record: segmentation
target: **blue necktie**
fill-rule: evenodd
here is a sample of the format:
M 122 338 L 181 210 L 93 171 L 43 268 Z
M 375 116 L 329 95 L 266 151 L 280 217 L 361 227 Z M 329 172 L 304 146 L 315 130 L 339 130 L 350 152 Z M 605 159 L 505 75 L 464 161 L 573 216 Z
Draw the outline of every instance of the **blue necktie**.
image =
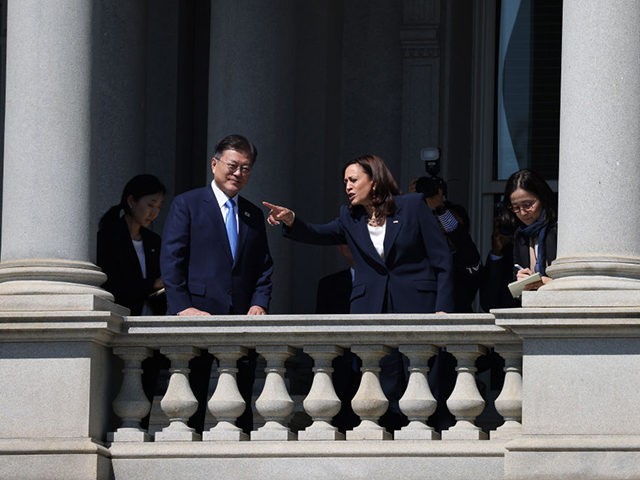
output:
M 232 255 L 235 261 L 238 239 L 238 233 L 236 216 L 235 211 L 235 202 L 233 199 L 229 199 L 225 204 L 227 208 L 227 212 L 225 221 L 226 225 L 226 229 L 228 237 Z

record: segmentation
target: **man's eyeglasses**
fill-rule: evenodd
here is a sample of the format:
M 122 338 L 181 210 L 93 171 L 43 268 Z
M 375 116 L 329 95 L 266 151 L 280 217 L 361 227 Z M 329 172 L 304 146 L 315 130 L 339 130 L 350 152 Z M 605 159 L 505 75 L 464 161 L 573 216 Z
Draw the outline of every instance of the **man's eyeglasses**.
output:
M 528 212 L 532 210 L 539 200 L 537 198 L 536 200 L 526 201 L 519 203 L 521 204 L 514 205 L 510 205 L 508 208 L 514 213 L 518 213 L 522 211 L 524 212 Z
M 252 167 L 248 165 L 240 165 L 237 163 L 228 163 L 222 159 L 218 159 L 219 162 L 223 163 L 230 173 L 234 173 L 239 170 L 240 174 L 243 176 L 247 176 L 251 174 Z

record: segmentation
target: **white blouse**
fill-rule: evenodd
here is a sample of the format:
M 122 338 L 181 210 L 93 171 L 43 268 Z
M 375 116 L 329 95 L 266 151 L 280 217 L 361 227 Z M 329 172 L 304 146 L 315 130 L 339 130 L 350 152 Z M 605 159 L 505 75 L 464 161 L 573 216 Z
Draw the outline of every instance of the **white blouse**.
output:
M 382 259 L 384 259 L 384 241 L 386 230 L 386 222 L 381 226 L 374 226 L 368 225 L 368 228 L 371 240 L 376 250 Z

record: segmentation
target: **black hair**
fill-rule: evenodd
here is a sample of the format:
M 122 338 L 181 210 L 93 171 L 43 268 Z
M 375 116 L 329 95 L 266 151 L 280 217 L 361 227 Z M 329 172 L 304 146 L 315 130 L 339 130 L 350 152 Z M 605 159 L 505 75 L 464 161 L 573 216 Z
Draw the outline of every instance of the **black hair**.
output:
M 343 178 L 346 170 L 350 165 L 355 164 L 360 165 L 366 174 L 370 177 L 373 182 L 374 187 L 371 193 L 372 204 L 376 217 L 385 217 L 394 213 L 396 208 L 394 196 L 400 194 L 401 192 L 395 179 L 382 159 L 375 155 L 365 154 L 354 159 L 346 164 L 342 170 Z
M 503 199 L 503 203 L 506 208 L 503 211 L 504 221 L 516 225 L 520 223 L 515 214 L 510 210 L 511 204 L 510 198 L 512 193 L 518 189 L 522 189 L 536 196 L 541 203 L 547 223 L 555 223 L 557 220 L 557 201 L 556 196 L 542 176 L 530 169 L 522 169 L 512 174 L 507 181 Z
M 226 150 L 233 150 L 241 153 L 248 157 L 254 165 L 258 156 L 257 148 L 244 136 L 237 134 L 233 134 L 225 137 L 219 141 L 215 148 L 213 156 L 218 161 Z
M 120 211 L 124 211 L 125 214 L 130 214 L 130 207 L 127 200 L 130 195 L 136 200 L 140 199 L 141 197 L 160 193 L 164 195 L 167 191 L 164 185 L 156 176 L 149 174 L 142 174 L 133 177 L 128 181 L 123 190 L 119 204 L 112 206 L 101 218 L 99 224 L 99 229 L 101 229 L 106 225 L 119 220 L 120 216 Z

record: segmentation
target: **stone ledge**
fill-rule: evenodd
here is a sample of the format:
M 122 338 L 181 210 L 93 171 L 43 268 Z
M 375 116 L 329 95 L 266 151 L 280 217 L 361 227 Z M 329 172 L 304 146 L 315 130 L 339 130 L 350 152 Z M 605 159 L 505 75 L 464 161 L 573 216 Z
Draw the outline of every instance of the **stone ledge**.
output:
M 570 451 L 640 451 L 640 435 L 551 435 L 523 435 L 507 443 L 505 447 L 507 451 Z
M 18 295 L 0 295 L 0 314 L 4 312 L 37 312 L 70 311 L 74 312 L 81 311 L 107 311 L 124 316 L 129 314 L 129 310 L 107 299 L 91 294 L 22 294 Z
M 577 479 L 584 480 L 623 480 L 640 478 L 640 463 L 637 458 L 640 451 L 640 436 L 617 435 L 587 436 L 542 435 L 538 436 L 523 436 L 507 444 L 507 452 L 505 456 L 505 480 L 537 480 L 542 478 L 553 480 Z
M 339 440 L 337 441 L 259 441 L 237 442 L 165 442 L 113 443 L 110 447 L 112 458 L 160 458 L 169 456 L 175 458 L 216 457 L 230 458 L 247 457 L 352 457 L 416 457 L 501 457 L 505 454 L 507 441 L 495 440 L 461 441 L 372 440 Z
M 48 437 L 44 438 L 0 438 L 0 460 L 3 455 L 22 455 L 45 454 L 72 453 L 95 453 L 106 457 L 110 457 L 111 453 L 109 449 L 101 443 L 97 443 L 90 438 L 63 438 Z
M 607 308 L 586 308 L 582 309 L 568 308 L 528 308 L 492 310 L 496 318 L 495 322 L 497 326 L 503 327 L 524 338 L 596 338 L 640 337 L 640 307 L 609 307 Z

